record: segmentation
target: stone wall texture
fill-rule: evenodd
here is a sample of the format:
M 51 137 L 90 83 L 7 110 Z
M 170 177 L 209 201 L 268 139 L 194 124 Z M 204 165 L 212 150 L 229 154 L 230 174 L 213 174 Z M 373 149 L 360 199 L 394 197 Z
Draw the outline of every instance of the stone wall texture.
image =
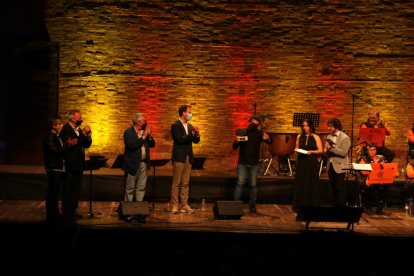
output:
M 272 1 L 268 0 L 220 1 L 129 1 L 93 0 L 87 1 L 56 0 L 49 1 L 46 12 L 46 25 L 51 41 L 60 44 L 59 113 L 63 115 L 73 108 L 82 110 L 85 123 L 90 124 L 93 130 L 93 144 L 89 153 L 105 155 L 112 160 L 123 151 L 123 130 L 130 125 L 131 115 L 136 112 L 146 113 L 150 124 L 153 128 L 156 145 L 151 154 L 156 158 L 169 158 L 172 146 L 170 124 L 177 119 L 178 105 L 192 104 L 194 117 L 192 124 L 201 126 L 201 144 L 194 146 L 195 155 L 207 156 L 206 167 L 234 169 L 237 159 L 237 151 L 232 150 L 231 145 L 237 128 L 246 127 L 248 119 L 255 111 L 266 118 L 265 125 L 267 131 L 273 133 L 299 133 L 301 128 L 293 125 L 293 113 L 320 113 L 318 132 L 327 132 L 326 121 L 333 116 L 341 119 L 346 132 L 352 136 L 355 145 L 358 141 L 360 123 L 366 120 L 368 111 L 377 110 L 393 131 L 386 141 L 387 146 L 396 151 L 396 161 L 405 159 L 407 145 L 407 131 L 412 125 L 414 114 L 413 72 L 414 68 L 414 1 Z M 270 154 L 266 148 L 264 155 Z

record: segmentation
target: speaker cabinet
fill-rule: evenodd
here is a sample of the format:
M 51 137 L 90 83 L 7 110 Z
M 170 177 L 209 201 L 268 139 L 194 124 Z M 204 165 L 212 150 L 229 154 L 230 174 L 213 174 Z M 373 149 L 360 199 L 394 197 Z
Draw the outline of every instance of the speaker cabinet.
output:
M 136 202 L 132 201 L 133 202 L 125 201 L 121 201 L 119 207 L 118 205 L 118 210 L 120 218 L 122 219 L 129 216 L 135 216 L 146 217 L 149 213 L 149 206 L 147 201 L 140 202 Z
M 213 207 L 213 212 L 216 219 L 240 219 L 243 214 L 244 214 L 242 201 L 216 201 L 215 205 Z
M 347 229 L 353 231 L 353 227 L 354 223 L 358 223 L 360 219 L 363 212 L 363 207 L 324 207 L 308 206 L 306 207 L 301 207 L 298 211 L 296 221 L 306 221 L 306 230 L 308 230 L 310 222 L 343 222 L 347 223 Z

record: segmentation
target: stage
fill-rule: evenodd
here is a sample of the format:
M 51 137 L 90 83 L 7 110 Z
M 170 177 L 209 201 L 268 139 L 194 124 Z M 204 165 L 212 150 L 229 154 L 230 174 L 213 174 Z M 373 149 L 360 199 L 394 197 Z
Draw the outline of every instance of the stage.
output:
M 402 205 L 405 179 L 396 177 L 394 184 L 387 186 L 387 208 L 384 215 L 362 214 L 350 229 L 347 221 L 334 222 L 311 221 L 306 230 L 306 221 L 296 221 L 296 214 L 290 208 L 294 177 L 287 174 L 259 175 L 257 214 L 250 213 L 247 203 L 247 190 L 244 196 L 243 215 L 238 219 L 219 219 L 214 215 L 213 206 L 219 201 L 231 201 L 235 182 L 235 170 L 227 171 L 193 170 L 191 178 L 190 203 L 195 210 L 194 214 L 170 214 L 168 204 L 172 174 L 172 167 L 168 164 L 155 170 L 155 184 L 152 168 L 149 174 L 146 197 L 149 207 L 149 214 L 141 222 L 120 220 L 118 207 L 123 195 L 123 171 L 119 169 L 104 168 L 92 172 L 92 198 L 90 198 L 90 172 L 85 172 L 82 195 L 79 210 L 84 216 L 70 223 L 45 223 L 45 204 L 43 199 L 46 191 L 46 174 L 41 166 L 0 166 L 0 214 L 2 254 L 2 267 L 18 272 L 32 272 L 87 275 L 93 274 L 112 275 L 135 272 L 141 275 L 230 275 L 250 273 L 259 274 L 304 275 L 315 269 L 322 275 L 386 275 L 404 272 L 411 262 L 411 255 L 403 255 L 403 250 L 409 250 L 414 244 L 414 217 L 406 214 Z M 330 202 L 328 181 L 325 172 L 321 177 L 321 194 L 326 205 Z M 203 197 L 206 201 L 206 210 L 201 212 L 200 203 Z M 353 179 L 348 178 L 347 184 L 352 187 Z M 91 209 L 94 216 L 89 216 Z
M 123 195 L 123 171 L 119 169 L 104 168 L 92 172 L 92 198 L 90 202 L 90 172 L 85 172 L 82 195 L 79 210 L 84 216 L 70 223 L 45 223 L 45 208 L 46 174 L 41 166 L 0 166 L 1 196 L 0 206 L 1 242 L 3 250 L 2 267 L 18 272 L 31 272 L 87 275 L 93 274 L 112 275 L 135 272 L 141 275 L 229 275 L 250 273 L 259 274 L 304 275 L 315 269 L 322 275 L 375 275 L 401 273 L 407 269 L 411 257 L 402 255 L 402 250 L 409 250 L 414 244 L 414 217 L 407 215 L 402 207 L 404 179 L 396 178 L 394 184 L 388 186 L 388 206 L 384 215 L 369 215 L 363 212 L 351 230 L 347 221 L 334 222 L 311 221 L 306 231 L 306 221 L 297 221 L 290 204 L 294 180 L 294 176 L 273 174 L 259 177 L 257 214 L 250 213 L 247 203 L 247 190 L 244 196 L 243 215 L 238 219 L 219 219 L 214 215 L 213 206 L 219 201 L 231 201 L 235 182 L 235 170 L 227 171 L 193 170 L 191 178 L 190 203 L 195 210 L 194 214 L 170 214 L 168 204 L 172 174 L 171 165 L 156 168 L 154 184 L 153 170 L 150 171 L 145 200 L 148 201 L 149 213 L 141 222 L 120 220 L 118 207 Z M 321 175 L 321 195 L 329 205 L 329 189 L 326 173 Z M 203 197 L 206 201 L 206 210 L 201 212 L 200 203 Z M 354 182 L 351 177 L 346 183 L 351 187 Z M 90 216 L 91 209 L 94 216 Z
M 140 275 L 230 275 L 250 273 L 265 275 L 277 273 L 281 275 L 306 275 L 311 270 L 318 271 L 318 275 L 381 275 L 400 274 L 410 268 L 411 255 L 402 253 L 413 246 L 414 236 L 414 219 L 399 208 L 387 208 L 385 215 L 362 215 L 351 232 L 347 227 L 347 222 L 325 222 L 311 221 L 309 230 L 305 230 L 305 222 L 296 220 L 296 214 L 292 212 L 290 205 L 274 204 L 258 204 L 256 214 L 249 213 L 248 204 L 243 204 L 244 214 L 238 219 L 217 219 L 213 212 L 213 203 L 207 202 L 205 211 L 201 211 L 198 204 L 193 204 L 195 214 L 170 214 L 167 202 L 156 202 L 154 206 L 150 203 L 150 213 L 140 221 L 120 221 L 117 210 L 118 201 L 95 201 L 92 206 L 94 217 L 89 216 L 90 206 L 88 201 L 81 201 L 79 210 L 84 216 L 70 223 L 44 223 L 45 209 L 44 201 L 24 200 L 1 200 L 0 205 L 0 214 L 2 254 L 2 269 L 11 269 L 15 272 L 36 272 L 49 274 L 80 275 L 118 275 L 134 272 Z

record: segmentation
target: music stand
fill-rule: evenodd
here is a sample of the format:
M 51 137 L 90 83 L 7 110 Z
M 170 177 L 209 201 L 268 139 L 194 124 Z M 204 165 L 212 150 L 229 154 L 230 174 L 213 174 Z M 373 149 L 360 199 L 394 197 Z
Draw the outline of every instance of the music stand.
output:
M 350 168 L 343 168 L 343 170 L 348 171 L 354 175 L 354 184 L 355 192 L 354 196 L 355 198 L 355 202 L 354 207 L 361 207 L 361 194 L 359 185 L 357 181 L 357 173 L 360 172 L 372 172 L 372 169 L 371 164 L 367 164 L 351 163 L 349 167 Z M 367 222 L 369 221 L 366 219 L 361 215 L 361 219 L 362 218 Z
M 360 128 L 360 143 L 358 144 L 373 144 L 377 147 L 383 147 L 383 146 L 385 139 L 386 134 L 385 133 L 385 128 Z
M 377 204 L 382 207 L 380 213 L 382 213 L 382 208 L 384 208 L 386 213 L 386 202 L 384 194 L 384 190 L 385 188 L 384 184 L 394 184 L 394 177 L 398 175 L 398 163 L 371 163 L 373 171 L 369 173 L 368 178 L 367 176 L 366 183 L 367 187 L 374 185 L 379 185 L 379 190 L 378 190 L 380 198 Z M 377 212 L 378 214 L 378 209 Z
M 399 175 L 398 174 L 398 163 L 372 163 L 371 166 L 373 170 L 368 176 L 366 182 L 367 186 L 368 186 L 376 184 L 393 184 L 394 182 L 394 177 Z
M 154 167 L 153 168 L 153 182 L 151 194 L 152 198 L 152 207 L 154 211 L 155 209 L 155 193 L 156 175 L 156 167 L 161 167 L 168 163 L 171 160 L 169 159 L 157 159 L 153 160 L 150 160 L 150 166 Z
M 122 166 L 124 159 L 124 154 L 119 154 L 115 160 L 111 168 L 122 168 Z
M 312 121 L 313 122 L 315 127 L 318 127 L 320 119 L 320 114 L 318 113 L 294 113 L 293 122 L 293 126 L 302 126 L 304 119 L 308 119 Z
M 88 216 L 91 218 L 95 216 L 92 209 L 92 198 L 93 192 L 92 194 L 93 187 L 92 183 L 93 173 L 94 170 L 98 170 L 106 164 L 107 158 L 100 157 L 98 158 L 92 158 L 89 160 L 85 160 L 84 169 L 84 171 L 90 171 L 90 176 L 89 205 L 89 209 Z

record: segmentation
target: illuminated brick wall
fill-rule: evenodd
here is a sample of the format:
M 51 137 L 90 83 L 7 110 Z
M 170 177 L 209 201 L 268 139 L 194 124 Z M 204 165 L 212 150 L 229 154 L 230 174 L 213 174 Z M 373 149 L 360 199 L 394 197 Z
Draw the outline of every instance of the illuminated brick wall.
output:
M 299 132 L 300 128 L 292 126 L 293 114 L 301 112 L 322 114 L 318 132 L 326 132 L 326 121 L 334 115 L 342 120 L 346 132 L 352 134 L 352 107 L 354 98 L 354 143 L 357 142 L 359 124 L 366 120 L 368 110 L 378 110 L 393 130 L 392 136 L 387 138 L 386 144 L 397 153 L 397 161 L 406 150 L 406 133 L 414 118 L 413 104 L 414 32 L 412 19 L 414 4 L 403 1 L 245 1 L 213 1 L 160 1 L 112 1 L 108 0 L 74 1 L 57 0 L 50 1 L 46 14 L 46 24 L 52 41 L 60 43 L 60 83 L 59 108 L 62 115 L 72 108 L 79 108 L 83 113 L 85 122 L 92 126 L 94 143 L 89 152 L 104 154 L 112 160 L 123 151 L 122 131 L 130 124 L 130 117 L 135 112 L 145 112 L 153 128 L 157 144 L 152 153 L 156 158 L 170 158 L 172 143 L 169 132 L 171 123 L 176 119 L 178 106 L 182 104 L 192 104 L 194 116 L 193 124 L 201 126 L 202 142 L 194 147 L 196 154 L 207 156 L 206 167 L 234 169 L 237 153 L 230 148 L 236 128 L 245 127 L 256 103 L 257 113 L 267 116 L 266 125 L 269 132 Z

